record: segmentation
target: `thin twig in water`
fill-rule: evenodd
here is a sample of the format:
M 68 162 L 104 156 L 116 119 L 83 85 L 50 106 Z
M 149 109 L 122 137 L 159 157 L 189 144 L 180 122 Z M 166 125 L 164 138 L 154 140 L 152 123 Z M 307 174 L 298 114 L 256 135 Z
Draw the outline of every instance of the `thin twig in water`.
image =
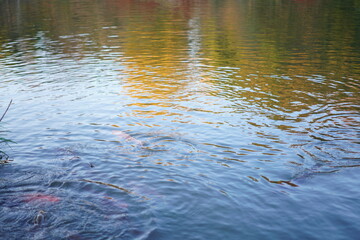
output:
M 0 119 L 0 123 L 6 114 L 12 102 L 12 98 L 8 106 L 7 107 L 7 108 L 4 113 Z

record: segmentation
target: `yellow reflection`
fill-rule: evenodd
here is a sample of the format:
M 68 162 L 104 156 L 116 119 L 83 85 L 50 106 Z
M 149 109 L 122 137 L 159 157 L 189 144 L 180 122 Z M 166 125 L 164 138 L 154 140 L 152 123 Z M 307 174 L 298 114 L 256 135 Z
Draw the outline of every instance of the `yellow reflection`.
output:
M 12 53 L 3 45 L 15 35 L 31 37 L 29 41 L 19 42 L 13 47 L 15 52 L 23 49 L 22 44 L 39 44 L 39 37 L 44 40 L 41 47 L 78 59 L 85 58 L 113 59 L 117 57 L 120 65 L 126 67 L 121 72 L 125 92 L 134 99 L 139 107 L 145 106 L 142 100 L 155 100 L 152 106 L 159 106 L 160 102 L 182 100 L 190 96 L 195 85 L 201 86 L 206 94 L 216 94 L 213 89 L 226 93 L 220 97 L 232 100 L 241 99 L 247 103 L 289 112 L 298 111 L 319 103 L 322 96 L 326 97 L 337 88 L 323 82 L 336 81 L 345 83 L 347 78 L 350 85 L 343 85 L 344 90 L 355 94 L 349 101 L 355 102 L 359 95 L 356 86 L 351 86 L 359 76 L 358 57 L 358 40 L 355 8 L 343 8 L 344 3 L 334 6 L 323 1 L 270 1 L 265 4 L 260 1 L 250 0 L 246 1 L 230 0 L 216 1 L 202 0 L 198 1 L 134 0 L 106 0 L 81 3 L 77 1 L 63 1 L 57 2 L 39 1 L 35 4 L 25 1 L 17 1 L 20 5 L 7 1 L 0 3 L 0 22 L 7 23 L 0 26 L 0 52 L 4 57 Z M 307 80 L 315 74 L 323 75 L 317 79 Z M 31 51 L 23 51 L 28 55 L 35 54 Z M 158 114 L 163 115 L 169 114 L 160 110 Z
M 126 68 L 123 72 L 126 76 L 123 87 L 125 93 L 135 99 L 140 99 L 131 105 L 133 106 L 144 107 L 149 106 L 141 100 L 151 99 L 157 101 L 152 102 L 150 106 L 166 107 L 170 106 L 161 106 L 165 101 L 182 100 L 191 95 L 189 89 L 193 90 L 193 86 L 200 83 L 203 84 L 211 81 L 213 78 L 206 72 L 210 70 L 199 67 L 202 63 L 200 59 L 200 55 L 202 41 L 201 30 L 201 8 L 198 8 L 199 3 L 191 2 L 150 1 L 158 7 L 155 7 L 147 2 L 138 2 L 137 8 L 141 8 L 141 13 L 135 18 L 129 19 L 122 33 L 125 37 L 122 47 L 123 55 L 119 60 Z M 149 117 L 157 115 L 177 115 L 168 111 L 159 110 L 150 112 L 138 112 L 133 114 L 144 114 Z M 208 6 L 208 1 L 201 1 L 201 7 Z

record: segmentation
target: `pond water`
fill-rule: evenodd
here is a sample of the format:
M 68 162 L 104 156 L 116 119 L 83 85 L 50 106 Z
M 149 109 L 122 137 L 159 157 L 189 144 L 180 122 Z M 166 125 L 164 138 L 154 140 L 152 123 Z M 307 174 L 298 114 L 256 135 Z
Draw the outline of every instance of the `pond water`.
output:
M 360 232 L 360 2 L 356 0 L 221 0 L 103 0 L 0 0 L 0 115 L 4 112 L 11 99 L 12 103 L 0 126 L 0 139 L 14 141 L 1 144 L 1 150 L 9 156 L 10 163 L 0 165 L 0 238 L 5 239 L 154 239 L 158 240 L 279 239 L 356 239 Z

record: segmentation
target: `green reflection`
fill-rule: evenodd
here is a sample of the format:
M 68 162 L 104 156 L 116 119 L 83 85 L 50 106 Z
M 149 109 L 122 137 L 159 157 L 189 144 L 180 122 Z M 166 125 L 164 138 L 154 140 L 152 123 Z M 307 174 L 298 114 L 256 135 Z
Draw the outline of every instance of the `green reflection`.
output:
M 216 96 L 220 95 L 232 101 L 242 101 L 260 108 L 272 108 L 287 112 L 297 111 L 329 100 L 329 92 L 340 91 L 330 99 L 351 99 L 340 92 L 352 92 L 352 99 L 358 99 L 358 92 L 354 87 L 354 79 L 359 79 L 360 71 L 360 44 L 359 25 L 360 19 L 359 0 L 338 1 L 334 0 L 280 1 L 231 0 L 219 1 L 131 1 L 127 0 L 85 1 L 68 0 L 64 1 L 19 1 L 1 0 L 0 5 L 0 55 L 5 57 L 17 52 L 27 56 L 26 61 L 37 58 L 36 51 L 41 50 L 78 59 L 88 57 L 104 59 L 114 59 L 126 68 L 120 73 L 126 76 L 126 94 L 134 98 L 164 100 L 171 98 L 183 99 L 191 95 L 188 90 L 193 84 L 201 84 L 207 87 L 207 92 Z M 233 107 L 236 111 L 242 107 L 236 102 Z

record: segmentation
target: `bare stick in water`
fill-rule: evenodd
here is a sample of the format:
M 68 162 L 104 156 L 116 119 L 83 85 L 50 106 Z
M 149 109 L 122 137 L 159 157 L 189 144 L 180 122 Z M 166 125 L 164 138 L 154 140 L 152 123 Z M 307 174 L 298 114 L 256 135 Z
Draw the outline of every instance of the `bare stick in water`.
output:
M 7 108 L 4 113 L 0 119 L 0 123 L 6 114 L 12 102 L 12 98 L 10 102 L 7 107 Z

